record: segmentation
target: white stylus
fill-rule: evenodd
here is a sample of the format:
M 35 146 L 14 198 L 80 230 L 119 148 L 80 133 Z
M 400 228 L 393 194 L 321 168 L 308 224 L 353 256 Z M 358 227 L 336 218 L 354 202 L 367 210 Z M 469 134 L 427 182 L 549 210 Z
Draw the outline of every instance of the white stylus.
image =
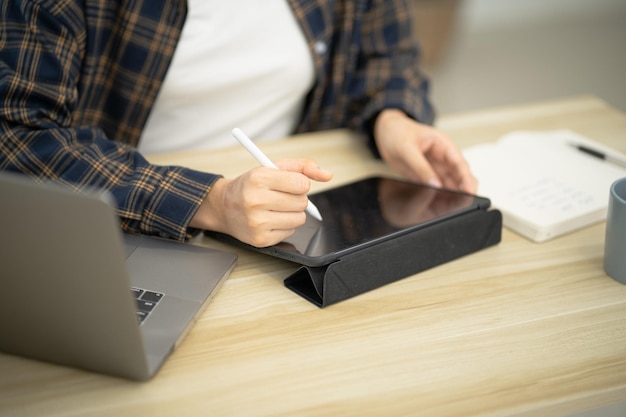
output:
M 243 147 L 263 166 L 278 169 L 278 168 L 256 145 L 241 129 L 237 128 L 232 130 L 232 134 Z M 316 206 L 309 200 L 305 211 L 312 216 L 322 222 L 322 217 Z

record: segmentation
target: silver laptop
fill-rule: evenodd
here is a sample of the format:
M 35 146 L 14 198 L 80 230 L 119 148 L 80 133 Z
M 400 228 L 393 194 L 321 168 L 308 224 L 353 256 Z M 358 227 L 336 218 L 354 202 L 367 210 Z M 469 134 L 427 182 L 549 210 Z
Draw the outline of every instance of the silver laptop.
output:
M 147 380 L 155 374 L 235 266 L 237 258 L 233 253 L 160 239 L 122 233 L 107 194 L 91 192 L 77 193 L 52 183 L 37 183 L 24 176 L 0 171 L 0 351 L 36 359 L 137 380 Z

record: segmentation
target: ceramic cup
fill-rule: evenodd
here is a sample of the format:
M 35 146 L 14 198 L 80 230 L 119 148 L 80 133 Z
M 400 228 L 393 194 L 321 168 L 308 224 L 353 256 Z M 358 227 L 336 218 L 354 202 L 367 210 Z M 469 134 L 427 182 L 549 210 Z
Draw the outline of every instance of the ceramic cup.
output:
M 622 178 L 611 184 L 607 217 L 605 241 L 604 268 L 607 274 L 621 283 L 626 284 L 626 178 Z

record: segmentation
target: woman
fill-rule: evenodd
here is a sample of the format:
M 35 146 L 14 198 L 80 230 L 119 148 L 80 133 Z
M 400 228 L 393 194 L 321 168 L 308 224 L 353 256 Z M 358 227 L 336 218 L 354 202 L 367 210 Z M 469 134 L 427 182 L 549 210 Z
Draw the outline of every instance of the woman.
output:
M 227 143 L 226 128 L 241 127 L 256 139 L 270 139 L 307 131 L 346 127 L 367 134 L 373 151 L 409 179 L 474 192 L 477 185 L 459 151 L 445 135 L 430 126 L 434 118 L 427 96 L 427 81 L 419 70 L 419 51 L 413 37 L 408 7 L 403 0 L 311 1 L 298 0 L 234 1 L 189 0 L 188 10 L 184 0 L 58 0 L 47 2 L 8 0 L 1 5 L 2 33 L 0 56 L 0 169 L 53 179 L 77 188 L 92 186 L 108 189 L 114 195 L 123 230 L 183 240 L 199 229 L 217 230 L 257 246 L 267 246 L 287 238 L 303 221 L 310 181 L 328 181 L 333 175 L 310 160 L 279 161 L 280 170 L 258 167 L 232 179 L 179 167 L 150 165 L 140 153 L 216 147 Z

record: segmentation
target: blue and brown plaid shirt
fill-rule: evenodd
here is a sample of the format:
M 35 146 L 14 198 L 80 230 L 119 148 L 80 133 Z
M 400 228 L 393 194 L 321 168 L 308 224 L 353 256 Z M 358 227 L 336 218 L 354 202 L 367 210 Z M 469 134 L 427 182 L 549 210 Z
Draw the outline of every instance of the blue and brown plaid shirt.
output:
M 174 52 L 186 14 L 186 1 L 180 0 L 3 0 L 0 9 L 0 169 L 20 172 L 39 178 L 55 179 L 78 189 L 86 186 L 105 188 L 113 194 L 124 230 L 158 235 L 183 241 L 189 235 L 188 224 L 218 175 L 200 172 L 181 167 L 157 166 L 148 163 L 135 149 Z M 412 35 L 408 9 L 404 0 L 288 0 L 303 29 L 314 56 L 316 82 L 308 97 L 297 132 L 344 127 L 367 132 L 374 117 L 384 108 L 399 108 L 423 123 L 432 123 L 433 115 L 427 96 L 427 82 L 418 69 L 418 48 Z

